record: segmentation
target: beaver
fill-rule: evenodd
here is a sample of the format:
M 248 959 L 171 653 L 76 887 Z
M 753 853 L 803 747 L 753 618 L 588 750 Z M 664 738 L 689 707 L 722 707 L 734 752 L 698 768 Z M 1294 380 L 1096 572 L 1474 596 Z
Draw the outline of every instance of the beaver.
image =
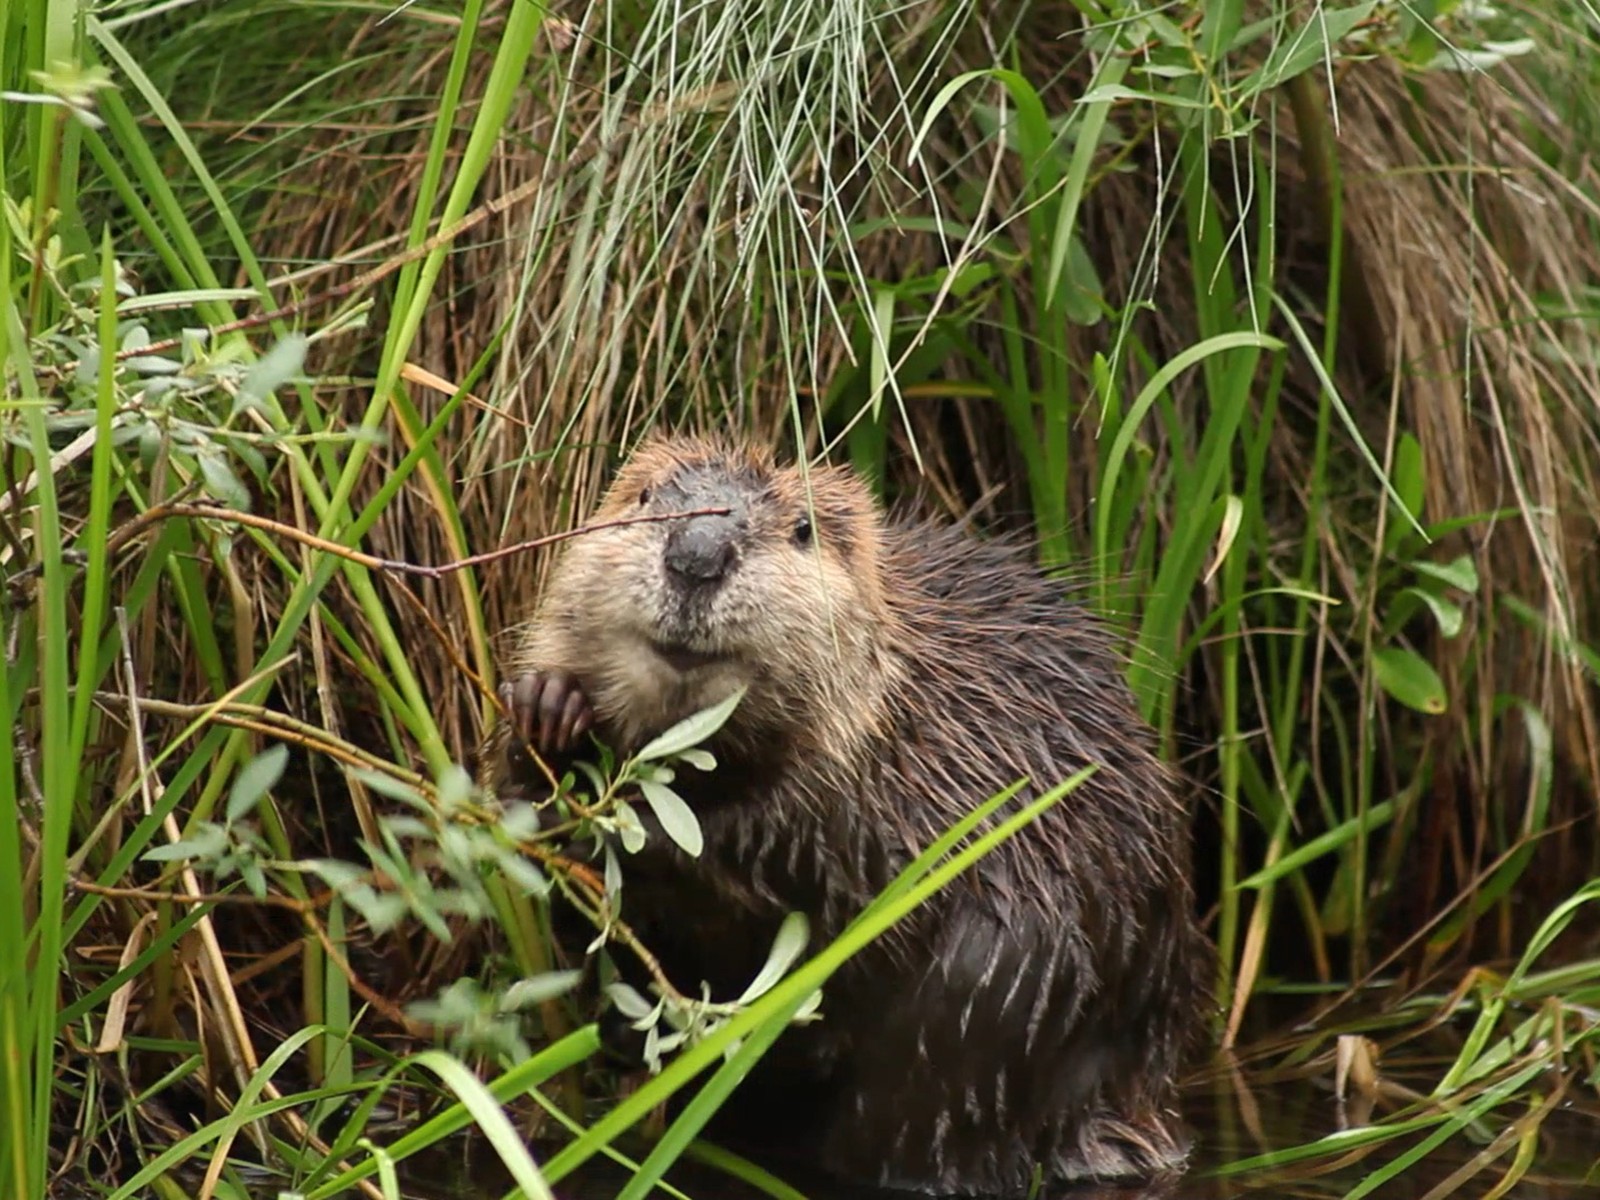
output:
M 981 537 L 949 523 L 885 511 L 848 467 L 780 467 L 768 453 L 715 437 L 652 434 L 619 470 L 594 516 L 597 523 L 639 515 L 726 511 L 597 529 L 565 543 L 531 620 L 517 631 L 502 690 L 512 721 L 484 751 L 487 780 L 504 794 L 535 786 L 523 740 L 560 771 L 593 735 L 625 754 L 688 715 L 748 689 L 711 742 L 716 769 L 679 772 L 673 786 L 697 813 L 705 844 L 694 858 L 660 835 L 624 861 L 624 916 L 682 991 L 732 998 L 756 975 L 787 912 L 807 914 L 815 949 L 833 938 L 909 861 L 976 804 L 1026 776 L 1017 806 L 1092 762 L 1090 778 L 846 963 L 823 990 L 822 1020 L 786 1029 L 726 1109 L 767 1124 L 833 1178 L 939 1195 L 1022 1195 L 1035 1183 L 1169 1177 L 1184 1166 L 1191 1142 L 1177 1110 L 1175 1077 L 1199 1027 L 1203 945 L 1193 911 L 1186 801 L 1133 702 L 1112 633 L 1015 538 Z

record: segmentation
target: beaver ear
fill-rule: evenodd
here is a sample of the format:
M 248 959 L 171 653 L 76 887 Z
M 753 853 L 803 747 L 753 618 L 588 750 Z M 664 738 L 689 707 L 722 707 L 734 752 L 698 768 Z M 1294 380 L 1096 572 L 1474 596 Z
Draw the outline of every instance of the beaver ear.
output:
M 654 426 L 640 439 L 630 457 L 645 456 L 681 464 L 712 462 L 742 463 L 759 471 L 771 471 L 773 462 L 770 451 L 763 447 L 739 440 L 722 431 L 704 432 L 667 430 Z
M 770 446 L 752 443 L 741 446 L 739 451 L 745 457 L 748 466 L 760 474 L 769 475 L 777 471 L 777 460 Z
M 857 510 L 853 515 L 867 521 L 875 521 L 879 515 L 879 505 L 869 485 L 852 466 L 827 464 L 815 467 L 811 469 L 812 486 L 817 490 L 837 497 L 841 505 L 851 507 Z
M 817 464 L 802 469 L 798 464 L 779 473 L 786 491 L 794 502 L 801 505 L 814 504 L 820 518 L 826 525 L 854 530 L 875 526 L 880 518 L 878 506 L 870 489 L 862 478 L 849 466 Z
M 626 457 L 630 461 L 636 458 L 647 457 L 680 461 L 695 454 L 704 452 L 705 442 L 695 434 L 678 432 L 658 426 L 652 426 L 638 439 Z

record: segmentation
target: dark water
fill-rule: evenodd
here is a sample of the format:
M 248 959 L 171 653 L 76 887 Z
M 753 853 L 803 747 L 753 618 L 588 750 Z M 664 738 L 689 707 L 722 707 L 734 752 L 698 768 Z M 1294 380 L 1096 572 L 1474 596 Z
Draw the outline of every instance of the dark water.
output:
M 1258 1161 L 1360 1124 L 1388 1122 L 1430 1090 L 1453 1058 L 1456 1039 L 1448 1033 L 1406 1040 L 1406 1055 L 1382 1062 L 1380 1091 L 1368 1116 L 1334 1097 L 1331 1043 L 1300 1057 L 1290 1042 L 1242 1059 L 1212 1061 L 1185 1090 L 1185 1111 L 1196 1137 L 1196 1154 L 1185 1177 L 1159 1187 L 1054 1189 L 1039 1200 L 1229 1200 L 1236 1197 L 1341 1198 L 1437 1132 L 1436 1124 L 1364 1149 L 1326 1148 L 1314 1157 L 1277 1165 Z M 1537 1081 L 1482 1120 L 1443 1140 L 1397 1176 L 1363 1193 L 1388 1200 L 1440 1200 L 1452 1196 L 1514 1200 L 1570 1200 L 1600 1196 L 1600 1106 L 1592 1088 L 1573 1078 L 1563 1101 L 1534 1124 L 1529 1096 L 1549 1095 L 1555 1077 Z M 667 1175 L 667 1183 L 696 1200 L 761 1200 L 766 1194 L 708 1166 L 684 1160 Z M 498 1200 L 510 1184 L 482 1142 L 468 1155 L 470 1180 L 444 1191 L 421 1189 L 418 1200 Z M 802 1165 L 768 1160 L 774 1174 L 812 1200 L 906 1200 L 906 1194 L 841 1186 L 809 1174 Z M 610 1200 L 628 1178 L 625 1169 L 598 1158 L 554 1188 L 559 1200 Z M 1520 1140 L 1528 1167 L 1515 1183 L 1496 1188 L 1518 1157 Z M 441 1175 L 429 1172 L 419 1177 L 437 1186 Z M 658 1187 L 651 1200 L 666 1200 L 671 1194 Z

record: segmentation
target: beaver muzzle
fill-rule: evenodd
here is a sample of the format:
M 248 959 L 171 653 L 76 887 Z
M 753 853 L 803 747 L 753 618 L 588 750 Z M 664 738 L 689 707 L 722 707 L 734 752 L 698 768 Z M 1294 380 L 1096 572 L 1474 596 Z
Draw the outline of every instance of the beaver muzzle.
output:
M 675 528 L 669 533 L 664 554 L 664 560 L 669 576 L 677 586 L 690 589 L 713 588 L 728 576 L 737 559 L 736 536 L 739 528 L 734 521 L 722 516 L 693 517 L 686 525 Z
M 656 655 L 683 674 L 721 662 L 726 656 L 705 648 L 708 631 L 717 624 L 708 617 L 717 594 L 739 559 L 737 540 L 741 525 L 733 518 L 718 515 L 692 518 L 670 530 L 662 557 L 670 586 L 663 615 L 651 644 Z

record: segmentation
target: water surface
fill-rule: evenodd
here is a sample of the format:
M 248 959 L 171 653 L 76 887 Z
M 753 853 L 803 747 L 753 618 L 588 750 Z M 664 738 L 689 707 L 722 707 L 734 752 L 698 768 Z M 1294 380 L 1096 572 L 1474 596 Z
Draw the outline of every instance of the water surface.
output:
M 1341 1102 L 1334 1094 L 1332 1051 L 1304 1053 L 1297 1062 L 1290 1041 L 1234 1060 L 1220 1057 L 1205 1067 L 1184 1091 L 1184 1110 L 1197 1139 L 1191 1169 L 1181 1179 L 1154 1188 L 1077 1187 L 1050 1191 L 1040 1200 L 1232 1200 L 1236 1198 L 1337 1198 L 1359 1189 L 1374 1173 L 1437 1134 L 1437 1125 L 1364 1149 L 1326 1148 L 1314 1157 L 1277 1166 L 1259 1160 L 1369 1122 L 1388 1122 L 1433 1087 L 1453 1057 L 1460 1034 L 1447 1029 L 1406 1041 L 1406 1053 L 1382 1062 L 1381 1087 L 1367 1116 L 1360 1101 Z M 1575 1079 L 1563 1101 L 1533 1123 L 1526 1094 L 1447 1137 L 1400 1174 L 1364 1193 L 1387 1200 L 1442 1200 L 1453 1195 L 1486 1200 L 1600 1200 L 1600 1102 Z M 695 1200 L 765 1200 L 766 1194 L 711 1167 L 684 1160 L 669 1173 L 666 1181 Z M 629 1178 L 622 1167 L 598 1158 L 554 1189 L 559 1200 L 611 1200 Z M 907 1200 L 907 1193 L 847 1187 L 774 1161 L 774 1173 L 812 1200 Z M 415 1192 L 419 1199 L 498 1200 L 510 1184 L 481 1142 L 465 1189 Z M 1519 1153 L 1519 1142 L 1532 1163 L 1520 1178 L 1500 1191 L 1497 1187 Z M 658 1187 L 651 1200 L 666 1200 L 672 1194 Z M 1239 1163 L 1259 1164 L 1236 1173 Z

